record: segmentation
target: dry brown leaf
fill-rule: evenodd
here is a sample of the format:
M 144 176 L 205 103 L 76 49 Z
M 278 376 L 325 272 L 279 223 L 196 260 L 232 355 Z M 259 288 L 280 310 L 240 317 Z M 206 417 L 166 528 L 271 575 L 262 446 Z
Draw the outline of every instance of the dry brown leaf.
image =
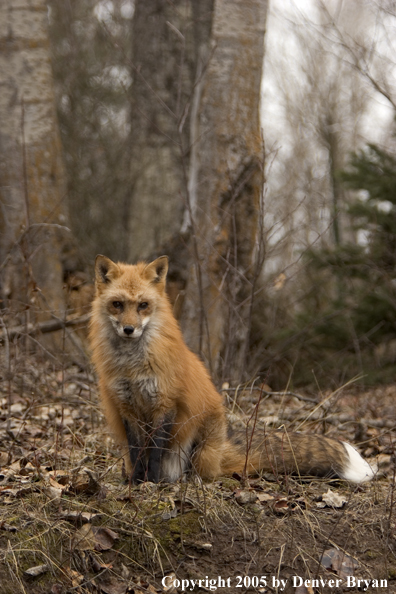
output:
M 44 432 L 42 427 L 29 423 L 24 429 L 27 434 L 31 437 L 34 438 L 38 438 L 44 436 Z
M 322 558 L 321 563 L 325 568 L 331 570 L 337 574 L 341 579 L 345 579 L 348 576 L 353 576 L 355 569 L 358 565 L 357 561 L 356 561 L 351 557 L 347 554 L 337 549 L 332 548 L 325 551 Z
M 288 500 L 285 498 L 280 498 L 275 501 L 272 505 L 273 510 L 277 513 L 283 514 L 288 512 L 290 508 Z
M 6 466 L 6 465 L 10 464 L 11 460 L 11 454 L 8 452 L 0 452 L 0 467 Z
M 258 500 L 261 502 L 265 502 L 272 501 L 276 498 L 274 496 L 269 494 L 270 493 L 263 492 L 257 494 Z
M 60 502 L 62 495 L 62 490 L 51 486 L 48 486 L 44 491 L 49 498 L 54 502 L 58 501 Z
M 49 482 L 50 486 L 61 491 L 63 491 L 66 489 L 67 485 L 65 485 L 59 482 L 53 478 L 51 477 L 49 477 Z
M 75 533 L 73 541 L 74 547 L 80 550 L 91 550 L 102 551 L 110 549 L 114 545 L 114 541 L 118 538 L 118 534 L 108 528 L 91 526 L 90 524 L 85 524 Z
M 62 518 L 73 523 L 81 525 L 90 522 L 94 519 L 103 515 L 99 513 L 95 513 L 76 511 L 65 511 L 60 514 Z
M 70 486 L 70 490 L 79 493 L 83 492 L 90 495 L 98 494 L 104 499 L 106 492 L 106 488 L 102 487 L 95 473 L 89 469 L 85 468 L 83 470 L 85 474 L 80 473 L 75 477 L 71 481 Z
M 236 500 L 239 504 L 244 505 L 250 503 L 254 503 L 257 499 L 257 493 L 253 491 L 243 490 L 237 489 L 234 494 Z
M 117 580 L 113 578 L 104 582 L 99 582 L 98 584 L 100 591 L 104 594 L 125 594 L 128 588 L 126 584 Z
M 75 534 L 73 540 L 73 548 L 80 550 L 95 550 L 95 536 L 91 526 L 87 524 L 81 527 Z
M 69 481 L 69 472 L 62 470 L 50 470 L 48 473 L 49 477 L 50 477 L 57 482 L 62 485 L 67 485 Z
M 0 488 L 0 495 L 4 495 L 5 496 L 10 500 L 17 497 L 21 497 L 25 495 L 29 494 L 33 492 L 37 492 L 38 488 L 31 485 L 25 485 L 27 486 L 22 486 L 18 488 Z
M 66 575 L 70 580 L 73 588 L 77 588 L 80 584 L 84 582 L 84 576 L 78 572 L 73 570 L 69 567 L 64 567 L 64 572 Z
M 106 563 L 108 564 L 99 561 L 96 557 L 92 557 L 91 560 L 92 569 L 96 572 L 99 572 L 105 569 L 112 569 L 113 567 L 113 563 Z M 121 575 L 121 577 L 125 577 L 123 576 Z
M 8 466 L 8 470 L 13 473 L 15 474 L 19 474 L 21 468 L 20 461 L 19 459 Z

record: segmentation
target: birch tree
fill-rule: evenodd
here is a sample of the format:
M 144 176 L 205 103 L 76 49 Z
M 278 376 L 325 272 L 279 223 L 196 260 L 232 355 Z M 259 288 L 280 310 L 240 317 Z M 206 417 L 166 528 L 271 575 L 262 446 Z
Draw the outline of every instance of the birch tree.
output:
M 212 54 L 204 76 L 198 87 L 198 107 L 191 140 L 192 152 L 189 180 L 189 205 L 186 224 L 190 226 L 194 274 L 190 274 L 183 324 L 186 338 L 191 346 L 201 354 L 217 377 L 223 380 L 242 378 L 245 367 L 249 334 L 249 312 L 257 270 L 258 244 L 260 225 L 260 197 L 263 184 L 262 167 L 263 156 L 259 113 L 267 3 L 262 0 L 215 0 L 212 34 Z
M 166 251 L 171 259 L 170 280 L 181 279 L 180 286 L 188 285 L 181 318 L 186 338 L 191 347 L 200 354 L 219 379 L 234 379 L 242 373 L 247 351 L 252 290 L 257 272 L 255 251 L 259 225 L 260 197 L 262 182 L 262 147 L 259 118 L 259 109 L 267 3 L 262 0 L 208 0 L 198 3 L 182 0 L 169 4 L 159 0 L 149 3 L 137 0 L 134 15 L 131 102 L 131 151 L 132 183 L 130 205 L 130 244 L 129 255 L 131 260 Z
M 213 0 L 177 0 L 173 2 L 136 0 L 132 34 L 133 44 L 131 73 L 133 80 L 130 96 L 131 131 L 130 150 L 131 186 L 129 196 L 127 221 L 129 228 L 128 257 L 133 261 L 139 258 L 146 258 L 163 245 L 169 252 L 171 239 L 179 233 L 185 208 L 186 180 L 190 157 L 190 127 L 192 107 L 195 88 L 205 66 L 206 51 L 209 44 L 212 21 Z
M 10 0 L 0 3 L 0 195 L 1 212 L 0 227 L 1 232 L 0 251 L 1 291 L 4 305 L 22 312 L 28 309 L 32 312 L 37 305 L 41 311 L 52 309 L 62 316 L 64 302 L 62 287 L 62 251 L 65 247 L 64 226 L 66 221 L 64 173 L 62 164 L 60 143 L 55 112 L 47 26 L 47 9 L 45 0 Z

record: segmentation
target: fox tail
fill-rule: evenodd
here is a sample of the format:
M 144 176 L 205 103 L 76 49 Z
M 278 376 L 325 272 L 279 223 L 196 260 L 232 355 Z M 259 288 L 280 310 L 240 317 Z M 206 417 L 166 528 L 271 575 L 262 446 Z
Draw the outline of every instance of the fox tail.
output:
M 297 433 L 290 433 L 280 430 L 260 437 L 255 435 L 251 440 L 246 440 L 246 435 L 233 436 L 228 441 L 224 450 L 222 464 L 222 474 L 258 474 L 262 472 L 270 472 L 276 475 L 281 474 L 294 474 L 300 476 L 338 477 L 356 483 L 360 483 L 371 480 L 375 476 L 375 471 L 361 456 L 354 447 L 348 443 L 317 435 L 308 435 Z

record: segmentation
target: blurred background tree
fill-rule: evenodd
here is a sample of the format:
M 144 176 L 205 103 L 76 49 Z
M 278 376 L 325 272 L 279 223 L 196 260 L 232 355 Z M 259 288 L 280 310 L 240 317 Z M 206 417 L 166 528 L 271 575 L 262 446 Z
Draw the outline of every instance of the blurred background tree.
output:
M 349 191 L 353 190 L 348 208 L 351 225 L 360 241 L 349 241 L 325 247 L 314 246 L 303 254 L 304 269 L 310 282 L 302 303 L 278 338 L 289 342 L 289 353 L 293 353 L 306 363 L 295 375 L 295 381 L 308 384 L 310 370 L 314 369 L 317 380 L 330 379 L 338 384 L 360 374 L 370 384 L 380 381 L 393 381 L 394 372 L 396 315 L 396 258 L 395 254 L 396 222 L 396 157 L 373 144 L 352 155 L 347 169 L 339 173 L 339 182 Z
M 375 237 L 369 217 L 357 218 L 356 189 L 340 172 L 347 169 L 352 153 L 359 153 L 368 142 L 375 142 L 378 149 L 393 151 L 394 88 L 395 53 L 390 32 L 395 22 L 394 6 L 374 3 L 311 2 L 309 12 L 292 3 L 275 4 L 269 20 L 266 61 L 264 126 L 267 150 L 266 228 L 267 254 L 263 276 L 264 284 L 261 296 L 256 303 L 251 351 L 259 369 L 268 371 L 269 380 L 279 387 L 290 381 L 300 385 L 338 385 L 356 375 L 366 375 L 366 381 L 390 380 L 392 376 L 371 339 L 377 322 L 390 329 L 385 319 L 393 315 L 391 303 L 373 301 L 370 316 L 358 307 L 363 305 L 362 278 L 366 276 L 366 300 L 373 299 L 373 282 L 378 283 L 382 273 L 372 261 Z M 380 346 L 392 360 L 392 348 Z M 391 334 L 381 336 L 387 345 L 392 339 Z
M 202 356 L 220 380 L 243 374 L 248 348 L 252 280 L 257 277 L 256 248 L 262 184 L 262 149 L 259 112 L 267 2 L 251 0 L 248 6 L 240 0 L 230 2 L 207 0 L 198 3 L 192 0 L 163 1 L 65 2 L 51 0 L 51 27 L 59 110 L 68 171 L 70 216 L 73 229 L 89 259 L 101 251 L 113 258 L 134 261 L 167 253 L 170 258 L 169 289 L 181 314 L 181 321 L 190 345 Z
M 64 266 L 67 266 L 73 244 L 66 228 L 67 221 L 66 187 L 58 125 L 55 107 L 47 17 L 47 8 L 44 0 L 35 0 L 29 3 L 0 3 L 0 87 L 0 207 L 0 287 L 3 312 L 11 313 L 14 323 L 37 321 L 38 311 L 40 319 L 53 315 L 62 317 L 66 314 L 62 287 Z
M 391 194 L 394 167 L 395 51 L 392 34 L 396 16 L 393 3 L 313 0 L 303 5 L 286 0 L 274 0 L 267 20 L 267 3 L 262 0 L 202 0 L 152 0 L 48 0 L 48 17 L 56 100 L 66 174 L 63 184 L 62 220 L 71 227 L 81 254 L 61 243 L 56 249 L 59 278 L 69 279 L 84 266 L 89 271 L 96 252 L 131 262 L 167 253 L 170 257 L 169 293 L 189 344 L 201 355 L 219 383 L 263 376 L 277 388 L 286 383 L 336 385 L 359 373 L 368 381 L 391 381 L 394 359 L 394 203 Z M 7 73 L 11 37 L 3 29 L 1 72 Z M 2 214 L 10 201 L 4 196 L 18 185 L 3 175 Z M 19 118 L 6 122 L 12 91 L 3 105 L 4 130 Z M 7 159 L 4 140 L 1 149 L 3 172 L 12 169 Z M 7 3 L 7 18 L 15 17 L 18 3 Z M 1 247 L 7 260 L 10 241 Z M 22 200 L 18 218 L 25 224 Z M 264 130 L 265 150 L 260 125 L 260 111 Z M 262 77 L 265 36 L 266 58 Z M 26 87 L 34 88 L 26 74 Z
M 49 0 L 48 5 L 53 67 L 58 113 L 67 177 L 67 195 L 70 224 L 87 262 L 91 263 L 98 251 L 110 254 L 116 259 L 127 257 L 128 227 L 125 221 L 125 205 L 130 195 L 129 151 L 130 147 L 130 128 L 128 90 L 132 81 L 129 64 L 131 53 L 131 25 L 133 14 L 133 2 L 98 2 L 94 0 L 75 1 Z

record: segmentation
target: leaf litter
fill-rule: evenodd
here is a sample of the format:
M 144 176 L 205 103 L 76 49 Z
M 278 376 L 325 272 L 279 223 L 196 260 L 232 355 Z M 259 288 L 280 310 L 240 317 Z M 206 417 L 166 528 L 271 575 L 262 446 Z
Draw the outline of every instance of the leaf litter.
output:
M 329 408 L 312 404 L 312 394 L 306 401 L 279 393 L 259 400 L 257 391 L 248 386 L 235 395 L 233 421 L 236 429 L 243 427 L 255 406 L 259 406 L 259 418 L 267 419 L 269 429 L 287 423 L 287 428 L 326 434 L 359 444 L 364 455 L 380 464 L 378 481 L 358 487 L 336 480 L 300 480 L 268 474 L 262 478 L 230 477 L 205 483 L 196 477 L 174 485 L 145 484 L 135 487 L 123 481 L 121 455 L 106 431 L 98 405 L 95 381 L 89 367 L 69 366 L 60 371 L 47 362 L 31 358 L 23 361 L 23 370 L 16 369 L 11 381 L 3 381 L 0 385 L 0 580 L 4 594 L 16 592 L 15 576 L 26 592 L 34 594 L 58 594 L 100 592 L 109 594 L 175 591 L 162 585 L 162 576 L 174 574 L 175 579 L 196 579 L 219 576 L 234 578 L 238 575 L 294 576 L 337 575 L 341 578 L 355 574 L 370 579 L 387 579 L 389 586 L 396 587 L 396 520 L 394 516 L 394 444 L 396 436 L 395 388 L 387 387 L 361 392 L 357 389 L 340 391 L 333 400 L 329 421 Z M 340 421 L 336 426 L 332 420 L 338 413 Z M 301 592 L 311 592 L 310 587 L 302 586 Z M 326 400 L 328 393 L 315 398 Z M 259 421 L 256 430 L 264 430 Z

